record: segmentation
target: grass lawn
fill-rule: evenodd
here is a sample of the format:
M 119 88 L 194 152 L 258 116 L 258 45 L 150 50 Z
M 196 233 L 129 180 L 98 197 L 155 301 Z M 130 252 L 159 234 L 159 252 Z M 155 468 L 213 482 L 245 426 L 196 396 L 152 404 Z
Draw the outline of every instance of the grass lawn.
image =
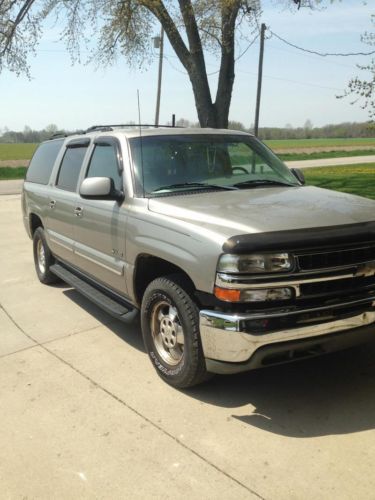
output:
M 30 159 L 34 152 L 38 144 L 30 143 L 18 143 L 14 144 L 0 144 L 0 160 L 13 160 Z
M 324 188 L 331 189 L 375 199 L 375 164 L 365 164 L 363 165 L 355 165 L 332 167 L 312 168 L 304 169 L 304 173 L 306 180 L 306 184 L 313 185 Z
M 4 180 L 23 179 L 25 176 L 27 168 L 25 167 L 0 167 L 0 180 Z
M 337 139 L 308 139 L 286 140 L 266 140 L 265 143 L 272 149 L 276 149 L 281 150 L 281 149 L 306 148 L 345 146 L 353 146 L 359 149 L 363 146 L 373 146 L 375 150 L 375 138 L 339 138 Z

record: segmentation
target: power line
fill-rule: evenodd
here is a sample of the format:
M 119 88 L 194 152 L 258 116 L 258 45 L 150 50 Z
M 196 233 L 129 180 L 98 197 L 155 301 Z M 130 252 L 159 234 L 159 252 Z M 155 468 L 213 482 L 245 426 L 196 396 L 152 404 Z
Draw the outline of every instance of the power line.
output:
M 304 48 L 290 42 L 286 40 L 272 31 L 270 28 L 267 28 L 270 33 L 278 39 L 284 43 L 298 50 L 309 53 L 317 55 L 321 57 L 333 56 L 337 57 L 360 56 L 367 56 L 375 54 L 375 50 L 369 52 L 345 53 L 323 53 L 313 50 Z
M 313 60 L 323 62 L 327 64 L 343 67 L 353 69 L 356 67 L 354 63 L 352 64 L 348 64 L 340 63 L 335 60 L 331 59 L 322 59 L 321 57 L 317 57 L 313 55 L 310 55 L 302 53 L 296 53 L 296 51 L 295 50 L 291 50 L 287 48 L 280 47 L 272 43 L 268 42 L 266 46 L 272 49 L 270 50 L 275 50 L 285 52 L 291 54 L 297 55 L 301 57 L 305 57 Z
M 240 54 L 236 59 L 235 57 L 235 62 L 236 62 L 242 58 L 256 41 L 259 38 L 260 34 L 261 33 L 257 33 L 257 34 L 254 38 L 248 45 Z M 207 73 L 207 76 L 211 76 L 219 73 L 220 71 L 220 69 L 210 73 Z
M 259 33 L 257 33 L 257 34 L 250 42 L 244 50 L 235 58 L 235 62 L 236 62 L 242 58 L 256 41 L 259 37 Z M 163 56 L 168 62 L 171 67 L 176 71 L 188 77 L 188 73 L 175 67 L 169 60 L 169 57 L 173 57 L 179 59 L 177 56 L 169 54 L 168 56 L 166 55 Z M 207 73 L 207 76 L 212 76 L 219 73 L 220 69 Z M 206 67 L 207 66 L 211 65 L 206 63 Z

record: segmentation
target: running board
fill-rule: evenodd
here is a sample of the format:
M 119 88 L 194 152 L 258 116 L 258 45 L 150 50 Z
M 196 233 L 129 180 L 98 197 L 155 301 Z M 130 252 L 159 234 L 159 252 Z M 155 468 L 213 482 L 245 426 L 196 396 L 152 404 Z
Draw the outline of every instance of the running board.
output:
M 61 265 L 59 264 L 55 264 L 50 267 L 50 271 L 98 306 L 114 317 L 125 322 L 130 322 L 137 316 L 138 310 L 122 303 L 109 296 L 94 286 L 85 281 L 75 274 Z

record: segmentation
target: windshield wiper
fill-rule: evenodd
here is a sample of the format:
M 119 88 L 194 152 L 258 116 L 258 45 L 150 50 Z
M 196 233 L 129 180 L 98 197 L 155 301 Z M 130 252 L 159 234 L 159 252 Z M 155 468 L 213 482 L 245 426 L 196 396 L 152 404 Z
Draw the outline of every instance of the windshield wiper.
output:
M 295 187 L 295 185 L 279 181 L 267 179 L 260 179 L 256 180 L 248 180 L 234 184 L 234 186 L 238 188 L 243 187 L 253 187 L 264 185 L 285 186 L 291 187 Z
M 212 184 L 196 182 L 187 182 L 183 183 L 180 183 L 163 186 L 156 189 L 151 192 L 154 193 L 170 189 L 196 188 L 200 188 L 207 189 L 207 188 L 227 190 L 237 190 L 238 188 L 239 187 L 232 186 L 228 186 Z

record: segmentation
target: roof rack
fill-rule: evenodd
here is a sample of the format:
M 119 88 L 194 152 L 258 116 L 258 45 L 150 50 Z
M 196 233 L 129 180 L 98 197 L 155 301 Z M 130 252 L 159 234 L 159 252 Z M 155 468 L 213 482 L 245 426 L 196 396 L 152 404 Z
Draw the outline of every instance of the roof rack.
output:
M 68 133 L 64 132 L 57 132 L 47 139 L 51 140 L 59 138 L 63 138 L 68 137 L 74 135 L 80 135 L 96 131 L 108 132 L 112 131 L 116 128 L 125 128 L 132 127 L 137 128 L 141 127 L 154 128 L 184 128 L 184 127 L 173 125 L 166 125 L 144 124 L 136 124 L 133 123 L 129 124 L 122 124 L 100 125 L 95 125 L 90 127 L 85 130 L 79 130 L 72 132 Z
M 57 132 L 59 133 L 55 133 L 46 140 L 50 140 L 62 137 L 67 137 L 68 134 L 67 134 L 63 132 Z
M 87 133 L 95 131 L 113 131 L 114 128 L 122 128 L 133 127 L 137 128 L 141 127 L 162 128 L 184 128 L 174 125 L 166 125 L 144 124 L 137 124 L 131 123 L 131 124 L 99 125 L 92 126 L 88 128 L 85 132 Z
M 70 133 L 64 132 L 58 132 L 49 137 L 47 140 L 51 140 L 59 138 L 63 138 L 68 137 L 74 135 L 78 135 L 86 133 L 84 132 L 86 131 L 78 130 L 77 131 L 71 132 Z

